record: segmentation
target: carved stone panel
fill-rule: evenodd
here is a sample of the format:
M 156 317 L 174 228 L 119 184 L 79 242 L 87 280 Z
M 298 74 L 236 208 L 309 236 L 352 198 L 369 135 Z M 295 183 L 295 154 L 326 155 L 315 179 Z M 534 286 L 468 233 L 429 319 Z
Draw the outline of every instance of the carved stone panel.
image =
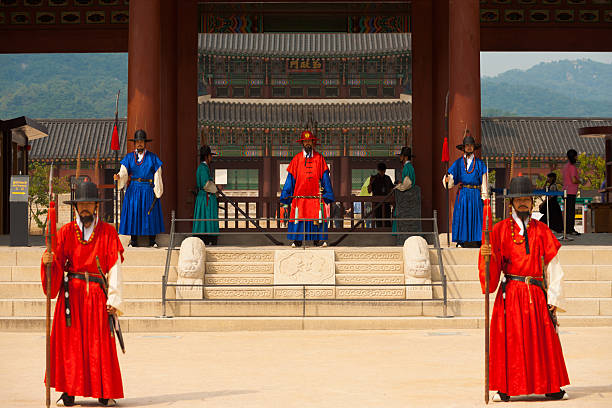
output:
M 265 263 L 261 263 L 229 262 L 225 263 L 215 262 L 207 262 L 206 267 L 206 275 L 213 274 L 268 274 L 272 275 L 274 270 L 274 266 L 273 262 Z
M 334 250 L 318 250 L 314 251 L 302 250 L 275 250 L 274 277 L 274 284 L 327 284 L 334 285 L 335 281 Z

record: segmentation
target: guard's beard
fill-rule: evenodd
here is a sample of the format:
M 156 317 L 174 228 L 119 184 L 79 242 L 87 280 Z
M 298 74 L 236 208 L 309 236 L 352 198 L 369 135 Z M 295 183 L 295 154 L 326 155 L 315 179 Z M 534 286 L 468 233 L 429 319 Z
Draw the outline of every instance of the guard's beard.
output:
M 305 146 L 304 149 L 307 155 L 310 156 L 312 153 L 312 146 Z
M 88 213 L 88 215 L 85 215 L 79 214 L 79 219 L 80 217 L 81 222 L 84 226 L 88 226 L 92 224 L 94 220 L 94 216 L 92 214 Z
M 142 154 L 144 152 L 144 148 L 140 148 L 136 149 L 139 154 Z
M 525 222 L 529 219 L 531 215 L 529 211 L 518 211 L 517 209 L 516 213 L 519 218 L 524 222 Z

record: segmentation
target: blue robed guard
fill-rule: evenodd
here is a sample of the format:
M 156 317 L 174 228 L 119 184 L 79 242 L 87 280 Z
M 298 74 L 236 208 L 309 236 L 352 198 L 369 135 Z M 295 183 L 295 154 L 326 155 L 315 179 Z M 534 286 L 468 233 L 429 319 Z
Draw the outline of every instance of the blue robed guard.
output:
M 132 236 L 129 246 L 137 246 L 137 236 L 149 236 L 149 246 L 156 246 L 155 235 L 164 232 L 164 226 L 160 199 L 163 193 L 162 170 L 162 162 L 158 156 L 146 149 L 146 142 L 150 142 L 144 130 L 139 129 L 135 132 L 133 140 L 135 147 L 135 151 L 127 154 L 121 161 L 120 172 L 113 177 L 118 181 L 118 188 L 122 189 L 127 185 L 122 207 L 119 234 Z
M 483 199 L 487 196 L 488 181 L 486 164 L 480 159 L 475 157 L 474 153 L 481 145 L 476 143 L 472 136 L 467 135 L 463 140 L 462 144 L 455 147 L 464 152 L 463 156 L 456 160 L 451 166 L 443 179 L 443 186 L 449 189 L 454 186 L 458 187 L 457 195 L 454 206 L 452 221 L 452 241 L 457 243 L 457 247 L 479 247 L 482 240 L 483 206 Z

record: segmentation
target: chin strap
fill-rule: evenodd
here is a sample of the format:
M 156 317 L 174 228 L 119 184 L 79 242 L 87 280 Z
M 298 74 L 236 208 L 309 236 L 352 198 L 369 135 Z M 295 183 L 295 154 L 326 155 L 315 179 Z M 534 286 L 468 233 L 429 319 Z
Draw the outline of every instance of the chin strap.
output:
M 530 250 L 528 238 L 527 226 L 524 219 L 521 216 L 520 218 L 523 225 L 524 237 L 525 240 L 526 254 L 530 254 Z

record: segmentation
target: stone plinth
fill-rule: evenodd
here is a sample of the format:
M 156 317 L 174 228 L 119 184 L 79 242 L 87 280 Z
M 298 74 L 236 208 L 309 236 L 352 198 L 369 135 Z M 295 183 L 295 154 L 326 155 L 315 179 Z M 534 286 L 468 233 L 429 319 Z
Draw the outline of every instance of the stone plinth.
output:
M 204 281 L 206 254 L 205 245 L 199 238 L 193 237 L 189 237 L 183 241 L 180 248 L 178 264 L 178 273 L 177 284 L 196 285 L 202 285 Z M 183 287 L 177 286 L 176 289 L 177 298 L 192 299 L 201 299 L 203 296 L 203 291 L 201 286 L 191 287 Z
M 278 250 L 275 251 L 274 274 L 274 284 L 323 284 L 334 285 L 335 279 L 334 250 Z
M 406 284 L 431 284 L 431 268 L 428 245 L 424 238 L 416 235 L 405 240 L 403 248 L 404 254 L 404 271 Z M 432 286 L 406 286 L 406 299 L 432 299 Z

